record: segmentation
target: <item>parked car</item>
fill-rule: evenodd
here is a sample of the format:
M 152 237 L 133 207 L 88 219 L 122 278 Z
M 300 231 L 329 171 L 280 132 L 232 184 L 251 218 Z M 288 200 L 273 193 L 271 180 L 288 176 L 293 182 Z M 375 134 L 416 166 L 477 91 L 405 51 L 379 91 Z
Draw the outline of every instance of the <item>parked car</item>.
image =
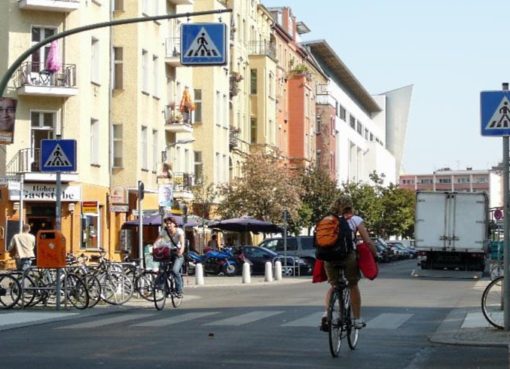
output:
M 306 261 L 309 265 L 313 266 L 315 259 L 315 249 L 313 243 L 313 236 L 300 236 L 296 237 L 287 237 L 287 250 L 286 254 L 292 256 L 296 256 L 301 258 Z M 279 237 L 277 238 L 268 238 L 262 241 L 258 246 L 263 247 L 272 251 L 280 254 L 284 254 L 285 246 L 284 242 L 284 238 Z
M 380 262 L 389 262 L 396 259 L 393 253 L 386 243 L 379 238 L 375 238 L 374 243 L 377 249 L 377 261 Z
M 406 257 L 407 258 L 416 258 L 417 254 L 415 249 L 404 245 L 402 242 L 398 241 L 386 241 L 387 244 L 400 250 Z
M 285 270 L 285 258 L 283 254 L 280 254 L 264 247 L 256 246 L 241 246 L 235 249 L 236 251 L 242 259 L 249 262 L 251 266 L 251 274 L 265 274 L 265 265 L 268 260 L 274 265 L 275 261 L 280 261 L 282 264 L 282 272 L 287 275 L 293 274 L 293 269 L 295 269 L 297 275 L 304 275 L 311 274 L 312 270 L 312 266 L 310 265 L 301 258 L 294 256 L 287 256 L 287 266 Z

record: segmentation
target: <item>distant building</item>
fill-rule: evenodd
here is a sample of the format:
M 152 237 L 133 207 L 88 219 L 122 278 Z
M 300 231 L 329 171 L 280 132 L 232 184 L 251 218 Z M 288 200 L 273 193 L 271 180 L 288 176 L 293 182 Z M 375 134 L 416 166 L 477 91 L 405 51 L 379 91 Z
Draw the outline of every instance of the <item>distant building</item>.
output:
M 400 175 L 399 182 L 399 187 L 416 191 L 445 191 L 468 192 L 484 192 L 488 194 L 490 201 L 490 207 L 502 207 L 502 179 L 501 172 L 496 168 L 489 170 L 474 170 L 470 167 L 465 170 L 452 170 L 449 168 L 442 168 L 430 174 L 414 174 Z

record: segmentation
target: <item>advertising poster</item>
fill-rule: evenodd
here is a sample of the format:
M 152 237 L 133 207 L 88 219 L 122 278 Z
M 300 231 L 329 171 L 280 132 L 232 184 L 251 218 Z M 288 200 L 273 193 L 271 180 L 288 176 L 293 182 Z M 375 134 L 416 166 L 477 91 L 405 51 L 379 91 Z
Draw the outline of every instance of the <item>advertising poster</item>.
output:
M 15 122 L 16 110 L 17 104 L 17 100 L 5 97 L 0 97 L 0 144 L 9 144 L 13 143 Z

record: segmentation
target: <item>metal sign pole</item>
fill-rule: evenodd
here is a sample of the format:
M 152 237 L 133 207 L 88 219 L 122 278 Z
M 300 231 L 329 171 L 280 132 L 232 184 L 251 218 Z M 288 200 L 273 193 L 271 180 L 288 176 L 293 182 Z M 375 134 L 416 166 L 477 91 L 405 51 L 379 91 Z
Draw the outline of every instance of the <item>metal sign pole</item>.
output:
M 503 138 L 503 193 L 504 215 L 504 267 L 503 269 L 505 278 L 503 280 L 504 328 L 506 331 L 510 330 L 510 311 L 509 307 L 510 299 L 510 286 L 509 279 L 505 277 L 510 276 L 509 271 L 510 258 L 509 251 L 510 236 L 509 231 L 510 227 L 509 188 L 509 136 L 505 135 Z M 503 83 L 502 89 L 507 91 L 509 87 L 508 83 Z

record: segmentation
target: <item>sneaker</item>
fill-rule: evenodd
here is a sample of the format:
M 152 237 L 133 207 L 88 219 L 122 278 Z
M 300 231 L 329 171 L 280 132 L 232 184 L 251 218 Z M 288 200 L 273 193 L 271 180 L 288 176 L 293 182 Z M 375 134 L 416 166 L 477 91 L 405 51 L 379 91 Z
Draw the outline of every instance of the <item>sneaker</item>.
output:
M 175 296 L 180 299 L 183 298 L 183 293 L 181 292 L 176 292 Z
M 361 318 L 357 318 L 359 319 L 353 319 L 353 327 L 356 329 L 361 329 L 367 326 L 366 325 L 365 321 Z
M 327 316 L 323 316 L 321 319 L 320 330 L 324 332 L 329 332 L 330 329 L 328 321 Z

